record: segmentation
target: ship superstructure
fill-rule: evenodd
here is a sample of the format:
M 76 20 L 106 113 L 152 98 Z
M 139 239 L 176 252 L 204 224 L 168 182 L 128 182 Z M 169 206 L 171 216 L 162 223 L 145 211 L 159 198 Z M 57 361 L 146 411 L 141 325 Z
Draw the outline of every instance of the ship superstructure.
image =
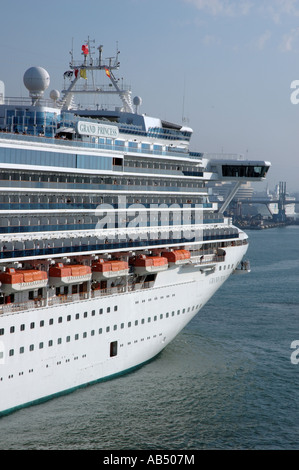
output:
M 121 86 L 115 74 L 119 66 L 119 57 L 103 60 L 103 46 L 98 47 L 98 59 L 91 54 L 91 42 L 82 45 L 82 61 L 71 60 L 70 69 L 64 75 L 66 86 L 61 95 L 53 89 L 48 101 L 42 96 L 50 82 L 48 73 L 37 66 L 30 69 L 24 74 L 24 83 L 30 94 L 29 100 L 3 99 L 0 107 L 0 413 L 6 413 L 18 408 L 127 371 L 152 359 L 177 335 L 232 273 L 239 272 L 238 267 L 248 247 L 247 235 L 232 224 L 231 219 L 224 215 L 227 206 L 242 182 L 263 180 L 270 166 L 269 162 L 245 160 L 239 156 L 216 157 L 190 150 L 191 128 L 138 113 L 142 100 L 138 97 L 132 99 L 130 89 Z M 117 94 L 121 99 L 120 105 L 111 110 L 97 104 L 94 108 L 75 105 L 75 97 L 85 94 L 94 95 Z M 219 210 L 217 204 L 210 202 L 206 185 L 210 181 L 235 181 L 231 194 Z M 87 75 L 100 71 L 109 85 L 88 84 Z

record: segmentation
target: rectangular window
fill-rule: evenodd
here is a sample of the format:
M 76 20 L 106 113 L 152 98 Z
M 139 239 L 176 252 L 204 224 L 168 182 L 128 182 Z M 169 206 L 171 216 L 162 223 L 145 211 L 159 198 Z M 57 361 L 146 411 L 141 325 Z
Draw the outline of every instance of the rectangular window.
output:
M 110 357 L 115 357 L 117 354 L 117 350 L 118 342 L 116 341 L 114 341 L 110 343 Z

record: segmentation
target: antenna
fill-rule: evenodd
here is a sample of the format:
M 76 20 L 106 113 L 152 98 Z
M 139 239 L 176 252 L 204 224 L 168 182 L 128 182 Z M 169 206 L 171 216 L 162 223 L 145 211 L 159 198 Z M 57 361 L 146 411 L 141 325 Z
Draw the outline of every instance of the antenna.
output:
M 189 119 L 184 116 L 185 112 L 185 89 L 186 79 L 184 74 L 184 80 L 183 91 L 183 95 L 182 112 L 182 123 L 188 123 L 189 121 Z
M 73 60 L 73 46 L 74 38 L 72 38 L 72 44 L 70 53 L 71 59 L 70 66 L 72 64 Z
M 102 59 L 103 45 L 101 45 L 98 47 L 99 53 L 99 66 L 101 69 L 102 63 Z
M 117 45 L 116 57 L 108 57 L 103 60 L 103 46 L 96 47 L 99 52 L 99 58 L 95 61 L 92 56 L 93 52 L 91 48 L 95 49 L 95 47 L 90 44 L 96 42 L 88 37 L 87 41 L 82 46 L 83 61 L 75 61 L 71 52 L 72 59 L 70 66 L 71 70 L 63 75 L 69 77 L 74 76 L 68 88 L 62 91 L 63 95 L 63 99 L 60 102 L 62 109 L 70 109 L 72 105 L 71 99 L 74 94 L 93 94 L 97 95 L 102 94 L 117 94 L 120 98 L 123 104 L 123 108 L 128 112 L 133 113 L 133 105 L 131 97 L 131 92 L 129 88 L 125 87 L 120 88 L 118 83 L 119 79 L 114 76 L 113 70 L 118 69 L 120 65 L 118 59 L 119 57 L 118 42 Z M 106 74 L 110 81 L 109 88 L 104 86 L 96 85 L 94 81 L 94 72 L 98 71 L 105 71 Z M 87 79 L 87 75 L 91 75 L 92 79 L 92 85 L 87 84 L 87 81 L 82 86 L 78 83 L 81 78 Z

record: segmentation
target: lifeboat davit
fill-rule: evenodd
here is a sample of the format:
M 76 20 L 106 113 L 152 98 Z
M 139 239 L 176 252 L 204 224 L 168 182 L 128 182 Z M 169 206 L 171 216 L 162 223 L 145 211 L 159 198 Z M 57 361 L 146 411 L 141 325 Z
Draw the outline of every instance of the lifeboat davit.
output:
M 144 274 L 153 273 L 157 273 L 168 269 L 168 261 L 166 257 L 158 256 L 151 256 L 141 255 L 133 262 L 135 273 L 140 275 Z
M 179 265 L 188 263 L 188 260 L 189 262 L 191 256 L 189 251 L 181 249 L 182 250 L 175 250 L 167 252 L 162 252 L 162 256 L 167 258 L 168 262 L 171 264 Z
M 92 265 L 92 278 L 97 281 L 114 278 L 127 275 L 129 271 L 129 266 L 126 261 L 116 260 L 108 260 L 100 259 Z
M 91 267 L 83 265 L 66 265 L 66 266 L 62 263 L 58 263 L 50 268 L 49 271 L 49 279 L 50 285 L 54 286 L 58 286 L 74 284 L 79 284 L 91 280 Z
M 35 270 L 22 270 L 18 270 L 14 268 L 6 268 L 5 272 L 0 273 L 1 290 L 6 294 L 10 294 L 12 293 L 38 289 L 46 286 L 48 282 L 47 274 L 45 271 Z

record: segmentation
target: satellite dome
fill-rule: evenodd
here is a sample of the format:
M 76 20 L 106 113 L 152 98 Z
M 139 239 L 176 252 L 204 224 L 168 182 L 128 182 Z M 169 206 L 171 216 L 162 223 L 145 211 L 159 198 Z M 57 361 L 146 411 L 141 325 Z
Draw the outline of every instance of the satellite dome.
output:
M 142 100 L 141 97 L 137 96 L 136 95 L 133 99 L 133 104 L 135 105 L 136 109 L 136 113 L 138 113 L 138 107 L 142 104 Z
M 30 67 L 25 73 L 23 79 L 24 84 L 33 100 L 33 102 L 37 100 L 42 96 L 44 92 L 48 87 L 50 83 L 50 79 L 49 75 L 47 71 L 41 67 Z
M 41 67 L 30 67 L 25 73 L 23 78 L 24 84 L 28 90 L 33 92 L 44 91 L 47 89 L 50 83 L 50 79 L 49 75 L 47 71 Z
M 133 99 L 133 104 L 136 106 L 138 106 L 142 104 L 142 101 L 141 97 L 137 96 L 136 95 Z
M 53 101 L 57 101 L 60 97 L 60 92 L 58 90 L 54 89 L 50 92 L 50 97 Z

